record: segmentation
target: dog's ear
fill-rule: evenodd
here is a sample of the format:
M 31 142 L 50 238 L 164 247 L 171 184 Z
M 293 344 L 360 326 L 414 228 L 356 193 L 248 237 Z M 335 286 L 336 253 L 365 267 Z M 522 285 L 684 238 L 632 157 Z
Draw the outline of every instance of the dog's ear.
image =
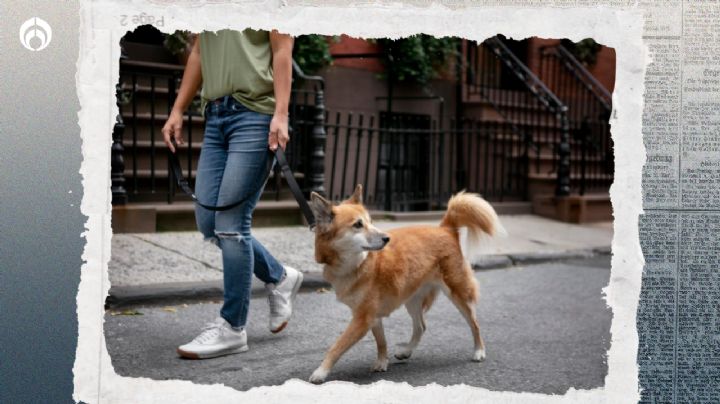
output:
M 332 209 L 332 203 L 324 198 L 316 192 L 311 192 L 310 205 L 312 211 L 315 217 L 317 224 L 329 224 L 332 220 L 334 216 Z
M 361 184 L 357 184 L 356 188 L 354 192 L 344 203 L 357 204 L 361 204 L 363 203 L 363 199 L 362 197 L 363 193 L 363 189 Z

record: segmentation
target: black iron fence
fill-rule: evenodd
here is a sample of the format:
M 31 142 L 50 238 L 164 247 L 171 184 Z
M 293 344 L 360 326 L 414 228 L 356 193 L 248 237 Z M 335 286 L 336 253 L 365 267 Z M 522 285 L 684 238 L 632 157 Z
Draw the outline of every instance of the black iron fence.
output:
M 365 202 L 371 207 L 396 211 L 407 211 L 443 209 L 452 194 L 462 189 L 480 193 L 489 200 L 524 200 L 527 190 L 528 138 L 515 135 L 512 126 L 506 123 L 471 120 L 454 121 L 444 128 L 433 120 L 393 113 L 392 122 L 383 123 L 383 116 L 347 113 L 335 113 L 328 116 L 327 127 L 327 158 L 325 164 L 327 192 L 332 199 L 340 200 L 349 196 L 357 184 L 363 184 Z
M 139 202 L 152 200 L 161 196 L 171 203 L 175 196 L 174 183 L 169 181 L 171 174 L 167 148 L 163 142 L 161 130 L 170 113 L 182 71 L 181 66 L 121 60 L 121 65 L 118 101 L 120 112 L 120 119 L 124 124 L 124 132 L 114 140 L 114 150 L 120 150 L 112 157 L 123 161 L 125 184 L 128 201 Z M 186 112 L 183 123 L 185 146 L 179 146 L 178 150 L 185 158 L 180 161 L 191 179 L 195 176 L 193 157 L 199 148 L 198 138 L 202 133 L 201 125 L 205 123 L 196 106 Z

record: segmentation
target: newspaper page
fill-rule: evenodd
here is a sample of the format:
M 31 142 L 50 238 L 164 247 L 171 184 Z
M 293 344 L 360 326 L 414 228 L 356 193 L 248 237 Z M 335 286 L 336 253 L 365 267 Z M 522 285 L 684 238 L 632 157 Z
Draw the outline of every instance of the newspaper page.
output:
M 719 63 L 720 3 L 712 1 L 664 1 L 653 4 L 649 13 L 644 37 L 653 59 L 647 70 L 643 132 L 647 155 L 643 184 L 645 212 L 640 221 L 640 238 L 646 263 L 644 272 L 638 316 L 640 382 L 643 402 L 716 402 L 720 396 L 720 347 L 718 313 L 720 298 L 717 262 L 720 250 L 717 234 L 720 223 L 719 209 L 720 147 L 718 104 L 720 97 L 720 67 Z

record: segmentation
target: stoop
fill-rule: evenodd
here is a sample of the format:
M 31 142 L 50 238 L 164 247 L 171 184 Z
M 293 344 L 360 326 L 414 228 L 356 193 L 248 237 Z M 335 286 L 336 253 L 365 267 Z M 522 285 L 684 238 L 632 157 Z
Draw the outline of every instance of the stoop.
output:
M 533 213 L 541 216 L 572 223 L 584 223 L 613 220 L 612 207 L 609 194 L 597 194 L 575 195 L 564 197 L 557 197 L 553 195 L 544 194 L 546 195 L 537 195 L 533 197 L 532 206 Z

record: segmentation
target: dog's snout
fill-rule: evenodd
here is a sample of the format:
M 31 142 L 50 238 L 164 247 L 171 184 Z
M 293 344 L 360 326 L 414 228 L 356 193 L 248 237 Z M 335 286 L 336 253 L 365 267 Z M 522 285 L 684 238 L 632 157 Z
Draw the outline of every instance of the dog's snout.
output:
M 384 235 L 383 237 L 382 235 L 382 241 L 386 244 L 390 241 L 390 237 L 388 235 Z

